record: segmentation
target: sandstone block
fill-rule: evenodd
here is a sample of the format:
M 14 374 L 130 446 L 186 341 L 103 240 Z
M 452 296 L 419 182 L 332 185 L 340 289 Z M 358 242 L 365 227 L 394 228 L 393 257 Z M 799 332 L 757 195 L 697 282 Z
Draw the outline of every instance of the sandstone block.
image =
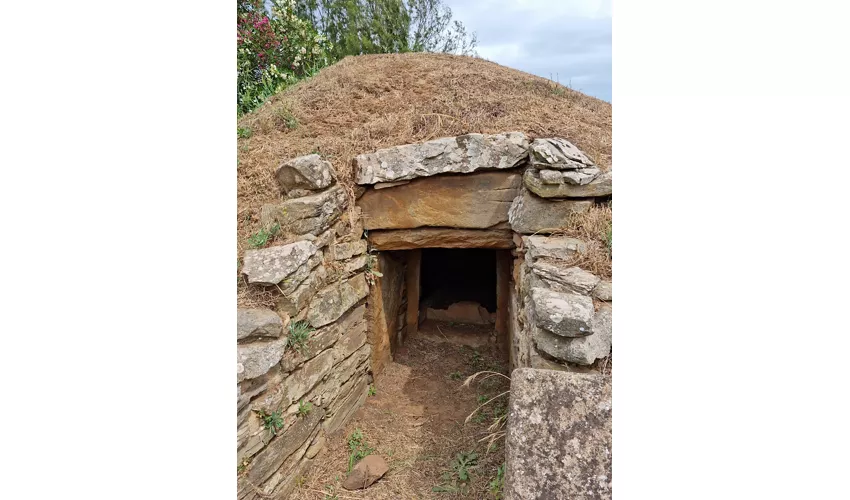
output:
M 540 258 L 533 262 L 531 266 L 533 273 L 537 275 L 550 288 L 556 291 L 565 292 L 572 292 L 584 295 L 590 295 L 593 290 L 600 282 L 600 278 L 587 271 L 574 266 L 569 266 L 566 262 L 548 258 Z
M 520 173 L 508 172 L 482 172 L 464 176 L 439 176 L 415 180 L 405 185 L 389 189 L 367 191 L 357 203 L 363 212 L 365 229 L 406 229 L 422 227 L 488 228 L 508 220 L 508 210 L 518 193 L 522 182 Z
M 420 248 L 480 248 L 509 249 L 514 247 L 513 233 L 509 228 L 473 229 L 435 228 L 423 227 L 418 229 L 378 230 L 370 231 L 368 235 L 369 241 L 376 250 L 406 250 Z

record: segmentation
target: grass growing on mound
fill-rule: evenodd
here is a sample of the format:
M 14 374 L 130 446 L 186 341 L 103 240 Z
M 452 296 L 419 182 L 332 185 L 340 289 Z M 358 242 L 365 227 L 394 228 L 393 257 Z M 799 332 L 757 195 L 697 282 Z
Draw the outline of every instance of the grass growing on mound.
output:
M 260 206 L 280 201 L 280 193 L 273 172 L 284 160 L 315 152 L 331 162 L 341 183 L 350 192 L 353 186 L 352 157 L 386 147 L 469 133 L 523 132 L 532 137 L 565 137 L 584 151 L 605 171 L 611 165 L 611 105 L 541 78 L 478 58 L 440 54 L 408 53 L 348 57 L 272 97 L 255 111 L 238 120 L 238 128 L 251 131 L 250 138 L 240 139 L 238 162 L 238 248 L 240 256 L 249 246 L 247 239 L 260 231 Z
M 612 209 L 611 202 L 595 205 L 587 212 L 571 214 L 566 226 L 562 228 L 556 233 L 584 240 L 587 244 L 587 251 L 579 256 L 572 264 L 604 278 L 610 278 L 612 274 Z

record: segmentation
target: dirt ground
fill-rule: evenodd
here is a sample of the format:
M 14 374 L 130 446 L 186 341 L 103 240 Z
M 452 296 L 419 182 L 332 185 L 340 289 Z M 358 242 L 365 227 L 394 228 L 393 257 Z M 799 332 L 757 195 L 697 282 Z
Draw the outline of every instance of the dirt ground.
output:
M 483 382 L 475 381 L 465 388 L 462 383 L 469 375 L 486 369 L 507 375 L 507 362 L 493 340 L 492 327 L 473 326 L 439 323 L 438 329 L 432 324 L 426 330 L 434 329 L 446 335 L 442 338 L 430 334 L 418 335 L 407 340 L 383 373 L 377 376 L 374 385 L 375 390 L 344 430 L 328 438 L 325 450 L 319 455 L 290 497 L 294 499 L 416 499 L 439 498 L 488 499 L 499 498 L 497 489 L 491 486 L 504 462 L 504 438 L 498 439 L 492 447 L 480 440 L 490 434 L 488 429 L 507 409 L 507 394 L 485 406 L 465 425 L 464 420 L 483 402 L 509 389 L 509 381 L 503 376 L 493 376 Z M 386 460 L 390 470 L 383 478 L 365 490 L 349 492 L 340 486 L 347 474 L 350 451 L 349 439 L 357 430 L 362 434 L 364 444 Z M 470 342 L 477 347 L 459 344 L 456 339 L 463 335 L 476 338 Z M 466 454 L 467 467 L 462 467 L 457 454 Z M 463 482 L 464 470 L 468 471 L 468 479 Z

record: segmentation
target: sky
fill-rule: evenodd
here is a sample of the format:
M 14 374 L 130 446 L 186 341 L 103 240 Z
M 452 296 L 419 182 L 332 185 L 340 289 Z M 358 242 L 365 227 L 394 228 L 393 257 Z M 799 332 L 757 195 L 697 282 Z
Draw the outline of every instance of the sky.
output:
M 443 0 L 452 10 L 454 19 L 461 21 L 469 31 L 478 32 L 478 56 L 503 65 L 557 81 L 566 86 L 611 103 L 612 70 L 611 65 L 611 0 Z

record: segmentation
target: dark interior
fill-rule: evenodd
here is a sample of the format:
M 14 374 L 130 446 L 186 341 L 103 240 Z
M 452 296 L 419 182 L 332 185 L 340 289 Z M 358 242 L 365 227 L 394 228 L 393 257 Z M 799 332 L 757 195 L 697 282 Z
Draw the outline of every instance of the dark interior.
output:
M 421 285 L 420 304 L 425 308 L 446 309 L 451 304 L 462 301 L 475 301 L 492 313 L 496 312 L 497 305 L 496 292 L 496 251 L 484 249 L 455 249 L 427 248 L 422 250 L 421 271 Z

